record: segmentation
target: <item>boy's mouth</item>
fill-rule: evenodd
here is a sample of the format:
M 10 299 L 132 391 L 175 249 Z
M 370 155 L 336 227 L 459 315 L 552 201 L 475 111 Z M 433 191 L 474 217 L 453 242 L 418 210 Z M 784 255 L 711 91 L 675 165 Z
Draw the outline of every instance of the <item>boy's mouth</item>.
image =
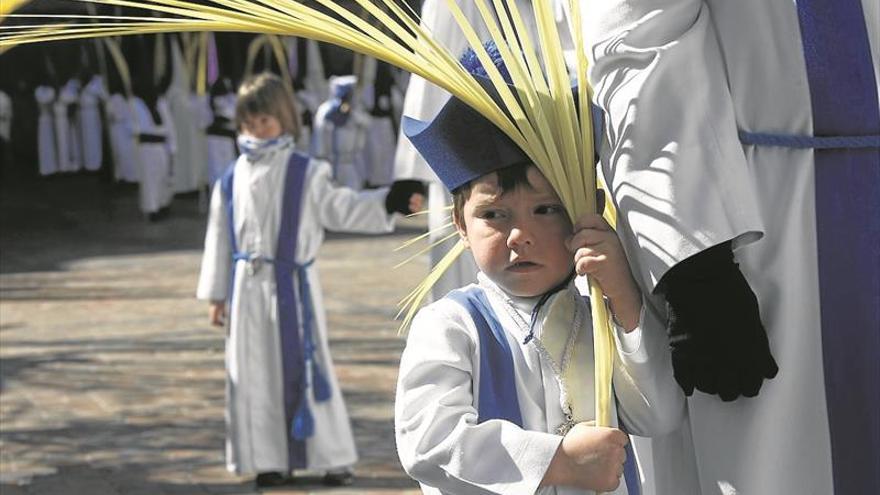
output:
M 517 272 L 522 271 L 530 271 L 540 266 L 538 264 L 530 261 L 517 261 L 510 264 L 507 268 L 508 270 Z

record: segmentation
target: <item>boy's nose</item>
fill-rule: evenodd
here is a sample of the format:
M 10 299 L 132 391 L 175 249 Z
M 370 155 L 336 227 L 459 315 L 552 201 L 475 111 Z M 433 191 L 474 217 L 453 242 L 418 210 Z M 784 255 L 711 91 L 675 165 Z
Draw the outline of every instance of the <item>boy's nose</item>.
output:
M 534 241 L 533 237 L 528 229 L 525 229 L 521 227 L 515 227 L 510 230 L 508 237 L 508 248 L 512 249 L 517 247 L 521 247 L 525 245 L 532 245 Z

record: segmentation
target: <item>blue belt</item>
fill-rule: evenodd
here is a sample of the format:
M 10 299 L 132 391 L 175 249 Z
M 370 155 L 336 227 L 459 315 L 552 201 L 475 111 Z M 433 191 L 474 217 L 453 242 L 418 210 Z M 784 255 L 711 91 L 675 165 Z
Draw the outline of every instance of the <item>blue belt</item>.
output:
M 750 132 L 739 130 L 738 135 L 742 144 L 751 145 L 783 147 L 801 149 L 845 149 L 876 148 L 880 147 L 880 135 L 821 136 L 812 136 Z
M 302 330 L 304 377 L 304 385 L 301 389 L 300 408 L 293 421 L 292 432 L 295 438 L 304 439 L 312 436 L 314 430 L 313 421 L 307 407 L 307 393 L 312 392 L 315 402 L 323 402 L 329 399 L 331 394 L 329 382 L 314 357 L 315 348 L 313 330 L 315 322 L 311 289 L 306 268 L 313 266 L 315 258 L 303 263 L 297 263 L 291 260 L 273 258 L 265 255 L 248 252 L 237 252 L 233 254 L 233 261 L 244 261 L 248 263 L 250 275 L 259 272 L 263 263 L 272 264 L 277 268 L 288 269 L 294 273 L 298 289 L 299 301 L 303 317 Z

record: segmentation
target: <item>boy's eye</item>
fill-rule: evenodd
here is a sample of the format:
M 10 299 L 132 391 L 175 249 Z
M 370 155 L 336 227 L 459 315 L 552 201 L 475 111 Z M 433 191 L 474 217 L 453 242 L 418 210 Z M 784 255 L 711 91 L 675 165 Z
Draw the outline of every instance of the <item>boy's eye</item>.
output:
M 501 212 L 494 210 L 483 210 L 476 213 L 477 218 L 487 220 L 491 220 L 499 218 L 501 216 Z
M 563 209 L 562 205 L 557 205 L 552 204 L 548 205 L 541 205 L 535 208 L 535 213 L 540 215 L 544 215 L 562 213 Z

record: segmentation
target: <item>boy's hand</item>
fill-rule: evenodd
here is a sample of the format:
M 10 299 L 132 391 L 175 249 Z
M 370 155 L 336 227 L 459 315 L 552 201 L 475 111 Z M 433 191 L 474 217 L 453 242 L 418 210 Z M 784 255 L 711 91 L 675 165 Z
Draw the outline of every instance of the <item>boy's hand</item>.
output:
M 225 301 L 211 301 L 209 304 L 209 315 L 210 321 L 213 326 L 218 326 L 220 327 L 225 326 L 226 313 L 225 308 Z
M 420 211 L 424 202 L 424 197 L 426 193 L 426 187 L 421 181 L 413 180 L 398 180 L 393 183 L 390 188 L 385 203 L 386 211 L 390 214 L 396 212 L 406 215 Z
M 600 215 L 588 214 L 580 218 L 574 227 L 574 233 L 568 242 L 568 247 L 574 254 L 575 269 L 579 275 L 589 275 L 594 282 L 598 284 L 610 302 L 611 308 L 618 323 L 627 331 L 633 330 L 638 324 L 641 308 L 641 299 L 639 291 L 630 271 L 629 265 L 617 235 Z
M 626 458 L 625 447 L 629 441 L 628 436 L 619 429 L 593 426 L 587 423 L 578 423 L 564 437 L 542 481 L 541 486 L 562 485 L 598 491 L 612 491 L 619 486 Z

